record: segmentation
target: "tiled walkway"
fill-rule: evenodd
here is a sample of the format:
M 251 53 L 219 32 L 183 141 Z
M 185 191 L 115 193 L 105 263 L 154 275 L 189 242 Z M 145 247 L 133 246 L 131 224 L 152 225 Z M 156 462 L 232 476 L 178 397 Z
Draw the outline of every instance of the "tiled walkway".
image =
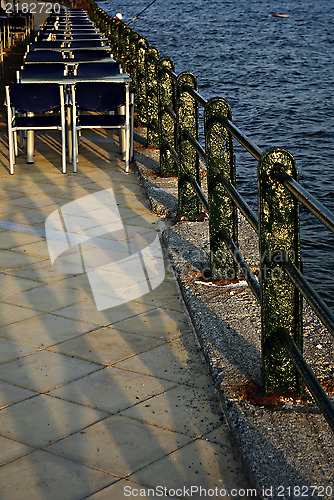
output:
M 8 174 L 7 143 L 4 111 L 2 111 L 0 145 L 0 234 L 1 260 L 0 289 L 1 328 L 0 333 L 0 499 L 5 500 L 71 500 L 89 498 L 103 500 L 143 497 L 142 488 L 168 488 L 171 498 L 176 488 L 183 498 L 190 498 L 188 487 L 193 486 L 191 498 L 202 498 L 195 488 L 239 489 L 246 485 L 240 465 L 235 461 L 217 396 L 179 298 L 174 278 L 167 266 L 164 281 L 144 296 L 98 311 L 82 261 L 82 246 L 74 245 L 51 265 L 45 233 L 45 220 L 52 213 L 71 201 L 106 190 L 112 190 L 122 212 L 123 222 L 133 228 L 161 231 L 165 224 L 148 210 L 135 173 L 125 174 L 118 152 L 118 145 L 102 132 L 93 133 L 82 141 L 78 173 L 63 175 L 60 171 L 60 147 L 57 136 L 45 135 L 37 138 L 35 164 L 26 166 L 23 151 L 19 156 L 14 177 Z M 103 244 L 99 250 L 95 242 L 96 262 L 100 263 Z M 103 234 L 100 240 L 107 241 L 109 235 Z M 147 498 L 152 498 L 152 491 L 146 490 Z

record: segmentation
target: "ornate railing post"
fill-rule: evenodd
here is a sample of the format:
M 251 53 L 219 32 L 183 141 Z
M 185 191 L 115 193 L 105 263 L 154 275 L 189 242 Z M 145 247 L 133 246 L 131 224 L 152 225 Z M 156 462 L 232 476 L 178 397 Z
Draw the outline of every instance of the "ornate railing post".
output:
M 259 201 L 260 254 L 261 266 L 260 277 L 261 285 L 262 343 L 264 386 L 266 393 L 290 390 L 299 393 L 303 390 L 300 378 L 284 348 L 276 337 L 277 330 L 283 329 L 293 338 L 301 353 L 303 348 L 302 327 L 302 299 L 291 280 L 278 264 L 288 258 L 299 268 L 301 267 L 299 227 L 299 211 L 298 202 L 294 197 L 274 176 L 275 170 L 279 169 L 284 171 L 296 180 L 298 176 L 294 159 L 292 155 L 284 149 L 277 148 L 269 151 L 263 155 L 258 167 Z
M 114 57 L 117 62 L 121 63 L 121 49 L 122 37 L 123 27 L 124 23 L 123 22 L 115 18 L 113 20 L 113 24 L 112 31 L 110 34 L 110 40 L 112 45 L 112 50 Z
M 159 127 L 160 161 L 160 171 L 161 175 L 177 175 L 177 167 L 173 153 L 176 149 L 175 143 L 176 131 L 176 125 L 172 115 L 175 110 L 175 83 L 173 78 L 167 70 L 174 72 L 174 64 L 171 59 L 166 57 L 159 60 L 157 71 L 158 75 L 159 114 Z
M 131 77 L 132 80 L 131 85 L 131 91 L 135 94 L 135 98 L 134 109 L 137 113 L 137 56 L 138 58 L 137 43 L 139 38 L 139 34 L 128 28 L 128 51 L 125 65 L 126 71 Z
M 212 280 L 231 280 L 237 277 L 238 269 L 234 260 L 222 238 L 223 231 L 238 245 L 238 218 L 236 206 L 219 179 L 221 175 L 233 185 L 236 183 L 235 160 L 233 146 L 233 137 L 224 127 L 220 118 L 224 117 L 232 121 L 232 113 L 229 104 L 222 98 L 212 98 L 207 102 L 204 112 L 205 143 L 207 162 L 208 195 L 209 207 L 209 228 L 210 240 L 211 274 Z
M 139 35 L 136 37 L 135 48 L 136 46 L 135 63 L 136 67 L 135 72 L 136 77 L 135 84 L 136 88 L 135 89 L 136 97 L 135 102 L 137 114 L 138 125 L 146 126 L 147 122 L 147 107 L 146 84 L 146 74 L 145 70 L 146 58 L 145 56 L 148 45 L 147 39 Z
M 146 63 L 145 63 L 146 79 L 147 112 L 147 143 L 149 147 L 159 148 L 159 127 L 158 96 L 158 90 L 157 67 L 160 55 L 158 49 L 154 47 L 148 47 L 146 53 Z
M 196 76 L 188 72 L 183 72 L 178 76 L 177 83 L 177 95 L 176 99 L 177 119 L 177 147 L 179 165 L 178 170 L 178 215 L 189 220 L 196 220 L 202 211 L 200 211 L 200 203 L 196 193 L 189 181 L 190 176 L 200 185 L 199 158 L 199 154 L 191 144 L 187 138 L 187 134 L 191 135 L 194 139 L 198 141 L 198 103 L 189 93 L 184 86 L 198 91 Z
M 131 75 L 131 62 L 129 52 L 130 41 L 130 37 L 132 30 L 126 26 L 122 21 L 119 27 L 119 49 L 118 54 L 119 58 L 118 62 L 122 64 L 123 71 Z
M 105 33 L 109 41 L 110 46 L 112 50 L 113 57 L 115 57 L 115 36 L 116 28 L 115 30 L 116 24 L 116 19 L 110 16 L 108 23 L 107 29 Z

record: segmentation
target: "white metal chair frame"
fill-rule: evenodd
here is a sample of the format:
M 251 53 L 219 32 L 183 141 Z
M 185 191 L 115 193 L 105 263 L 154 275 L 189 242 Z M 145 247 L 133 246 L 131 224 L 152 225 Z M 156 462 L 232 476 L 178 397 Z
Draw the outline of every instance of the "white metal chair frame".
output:
M 14 172 L 15 157 L 18 156 L 17 135 L 18 131 L 28 131 L 27 142 L 27 163 L 33 163 L 34 140 L 33 131 L 52 130 L 61 130 L 62 152 L 62 172 L 66 174 L 66 138 L 65 117 L 64 94 L 64 90 L 62 85 L 59 85 L 60 97 L 60 125 L 40 125 L 36 124 L 33 126 L 25 124 L 26 125 L 18 126 L 15 122 L 15 120 L 18 115 L 16 110 L 12 106 L 10 94 L 10 86 L 6 86 L 6 103 L 7 107 L 8 129 L 9 151 L 10 173 L 12 176 Z M 27 116 L 33 116 L 33 113 L 27 112 Z M 18 84 L 24 86 L 30 84 Z M 33 132 L 29 135 L 29 131 Z
M 77 173 L 78 151 L 79 142 L 78 137 L 78 131 L 80 134 L 82 129 L 91 129 L 95 128 L 102 129 L 120 129 L 120 143 L 123 160 L 125 160 L 125 172 L 129 173 L 129 164 L 133 155 L 133 103 L 134 97 L 132 93 L 130 97 L 129 84 L 124 83 L 125 87 L 125 103 L 119 110 L 125 117 L 125 121 L 124 125 L 111 125 L 107 126 L 103 125 L 92 126 L 90 125 L 84 126 L 78 123 L 78 107 L 76 101 L 75 85 L 71 85 L 72 103 L 72 109 L 73 115 L 72 119 L 73 133 L 73 172 Z

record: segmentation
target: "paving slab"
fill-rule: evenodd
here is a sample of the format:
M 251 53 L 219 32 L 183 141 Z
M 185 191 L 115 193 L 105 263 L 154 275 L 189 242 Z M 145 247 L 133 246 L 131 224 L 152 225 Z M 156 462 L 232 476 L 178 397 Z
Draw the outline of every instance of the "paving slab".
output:
M 43 349 L 28 354 L 13 361 L 0 365 L 0 379 L 18 386 L 40 392 L 48 391 L 58 386 L 84 376 L 95 371 L 102 369 L 101 365 L 82 360 L 72 357 L 54 353 Z
M 2 409 L 13 404 L 27 399 L 36 395 L 35 391 L 25 389 L 21 387 L 16 386 L 12 384 L 1 381 L 0 384 L 0 405 Z
M 112 367 L 107 367 L 89 375 L 50 391 L 50 395 L 74 402 L 80 404 L 112 413 L 117 413 L 130 407 L 137 406 L 143 401 L 151 400 L 152 397 L 155 401 L 159 394 L 164 393 L 176 385 L 174 382 L 116 368 Z M 142 403 L 145 405 L 150 403 Z
M 231 462 L 227 459 L 223 465 L 219 458 L 223 451 L 220 446 L 205 440 L 198 439 L 172 453 L 169 457 L 165 457 L 155 463 L 148 468 L 144 468 L 130 477 L 134 481 L 138 481 L 139 485 L 143 483 L 157 489 L 161 484 L 160 479 L 163 475 L 165 479 L 165 486 L 169 492 L 180 490 L 180 484 L 184 485 L 181 489 L 182 497 L 185 498 L 192 496 L 187 492 L 193 492 L 193 497 L 198 499 L 204 496 L 204 492 L 216 499 L 231 498 L 230 491 L 233 497 L 235 492 L 240 491 L 238 498 L 251 498 L 251 495 L 243 495 L 244 488 L 244 484 L 241 478 L 243 477 L 242 468 L 235 467 L 235 463 Z M 199 475 L 199 471 L 205 467 L 206 473 L 205 480 Z M 228 450 L 228 456 L 232 450 Z
M 114 258 L 122 243 L 134 252 L 133 235 L 142 246 L 150 244 L 169 225 L 168 220 L 152 213 L 143 194 L 134 163 L 129 174 L 125 173 L 117 136 L 103 131 L 85 133 L 80 148 L 78 173 L 61 174 L 59 134 L 42 134 L 35 140 L 35 165 L 27 165 L 24 148 L 19 150 L 14 176 L 9 176 L 5 109 L 0 107 L 1 160 L 0 171 L 0 244 L 1 254 L 0 287 L 0 468 L 1 500 L 48 500 L 121 499 L 131 497 L 149 498 L 158 491 L 160 498 L 186 498 L 184 486 L 220 487 L 218 498 L 227 498 L 235 488 L 234 498 L 244 498 L 240 488 L 249 486 L 248 478 L 244 475 L 239 457 L 235 452 L 215 388 L 190 323 L 171 268 L 164 255 L 164 268 L 150 289 L 135 298 L 123 295 L 119 304 L 99 310 L 86 271 L 97 272 L 112 257 L 106 250 L 114 242 Z M 53 214 L 73 217 L 70 248 L 51 263 L 45 221 Z M 129 231 L 113 233 L 113 218 L 106 202 L 103 211 L 95 201 L 102 194 L 115 196 L 122 223 Z M 108 285 L 118 294 L 128 283 L 114 270 L 114 283 L 101 282 L 100 295 L 108 294 Z M 61 225 L 56 237 L 62 245 L 69 236 L 69 229 Z M 25 48 L 19 46 L 11 56 L 19 65 Z M 137 269 L 128 267 L 128 279 L 134 283 L 140 274 Z M 78 236 L 87 238 L 86 248 L 80 243 L 74 245 Z M 9 82 L 16 74 L 6 70 L 4 82 Z M 89 265 L 83 265 L 85 253 Z M 68 211 L 72 202 L 75 212 Z M 147 256 L 140 246 L 141 255 Z
M 74 403 L 56 398 L 46 395 L 38 395 L 2 409 L 0 413 L 0 435 L 10 438 L 36 448 L 42 448 L 77 431 L 80 431 L 93 423 L 105 418 L 108 415 L 102 411 L 80 406 Z
M 27 496 L 36 500 L 59 500 L 60 498 L 64 500 L 80 500 L 101 489 L 115 482 L 117 478 L 98 470 L 86 467 L 71 461 L 38 450 L 13 461 L 0 468 L 0 480 L 2 487 L 2 497 L 7 500 L 26 500 Z
M 154 347 L 161 344 L 163 340 L 150 338 L 122 330 L 113 326 L 105 328 L 101 328 L 92 331 L 84 335 L 58 344 L 52 348 L 52 351 L 61 353 L 105 365 L 111 365 L 127 359 L 136 360 L 143 357 L 145 352 L 150 353 Z M 128 365 L 120 363 L 118 366 L 128 368 Z M 155 350 L 152 357 L 156 360 L 154 354 Z M 140 372 L 140 370 L 133 370 Z M 152 373 L 145 373 L 149 375 Z
M 48 451 L 86 465 L 97 467 L 101 470 L 123 477 L 128 476 L 139 469 L 153 463 L 189 442 L 189 437 L 154 426 L 150 426 L 138 421 L 130 419 L 124 416 L 115 415 L 96 424 L 57 443 L 48 447 Z
M 0 435 L 1 457 L 1 461 L 0 465 L 3 465 L 23 456 L 34 450 L 32 448 L 21 443 L 1 436 Z
M 180 385 L 157 396 L 152 400 L 139 403 L 135 406 L 121 412 L 121 414 L 154 425 L 181 433 L 194 438 L 201 436 L 221 425 L 221 412 L 216 395 L 212 387 L 210 386 L 204 388 L 196 387 L 190 387 L 186 385 Z
M 90 500 L 107 500 L 114 499 L 131 498 L 138 497 L 143 499 L 147 499 L 152 498 L 152 494 L 158 493 L 160 498 L 163 500 L 176 500 L 176 497 L 170 495 L 166 496 L 163 489 L 161 491 L 157 490 L 153 490 L 139 485 L 138 484 L 126 479 L 122 479 L 114 483 L 110 486 L 105 488 L 97 493 L 90 496 Z
M 31 353 L 36 351 L 37 349 L 34 347 L 26 344 L 15 342 L 11 340 L 3 338 L 0 338 L 0 368 L 2 363 L 7 363 L 20 357 Z
M 40 315 L 17 322 L 4 326 L 0 330 L 0 337 L 16 340 L 24 343 L 39 347 L 49 347 L 81 335 L 93 329 L 92 325 L 81 321 L 77 321 L 49 314 L 40 314 Z

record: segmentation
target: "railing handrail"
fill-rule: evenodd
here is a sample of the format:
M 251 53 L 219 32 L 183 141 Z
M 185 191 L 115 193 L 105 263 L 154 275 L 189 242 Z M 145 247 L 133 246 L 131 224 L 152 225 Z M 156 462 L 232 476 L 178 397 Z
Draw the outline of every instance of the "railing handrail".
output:
M 324 224 L 330 231 L 334 233 L 334 214 L 320 202 L 299 183 L 289 176 L 284 172 L 277 171 L 276 176 L 304 206 Z M 263 155 L 263 151 L 232 122 L 224 117 L 219 116 L 215 117 L 232 135 L 253 157 L 259 161 Z M 189 85 L 185 84 L 181 87 L 185 90 L 195 99 L 197 103 L 205 107 L 208 101 L 197 91 L 192 88 Z M 195 139 L 188 136 L 189 140 L 198 151 L 205 162 L 206 156 L 204 151 Z M 177 79 L 177 74 L 164 67 L 164 71 L 174 78 L 175 82 Z
M 277 170 L 275 173 L 275 177 L 277 177 L 283 184 L 305 207 L 309 209 L 310 212 L 317 217 L 319 221 L 323 223 L 330 231 L 334 233 L 334 214 L 329 210 L 311 194 L 296 181 L 284 172 Z
M 205 211 L 209 213 L 215 201 L 210 200 L 210 182 L 215 188 L 219 185 L 224 186 L 224 195 L 219 191 L 218 198 L 224 196 L 232 203 L 233 231 L 223 225 L 218 227 L 209 244 L 215 244 L 216 240 L 224 243 L 247 281 L 252 291 L 263 307 L 264 293 L 262 278 L 258 281 L 252 272 L 237 246 L 233 236 L 235 228 L 236 211 L 233 207 L 237 207 L 258 235 L 262 246 L 264 239 L 271 237 L 267 222 L 267 210 L 259 209 L 259 220 L 235 187 L 235 167 L 232 140 L 233 136 L 259 163 L 259 177 L 261 167 L 273 189 L 282 186 L 291 208 L 285 212 L 298 217 L 298 203 L 300 202 L 330 230 L 334 233 L 334 214 L 297 182 L 297 175 L 292 156 L 287 152 L 278 148 L 269 152 L 263 151 L 233 123 L 228 104 L 220 98 L 206 100 L 198 91 L 195 77 L 189 73 L 175 74 L 173 62 L 167 58 L 160 58 L 149 52 L 147 62 L 154 64 L 153 78 L 159 79 L 161 73 L 166 80 L 170 79 L 171 87 L 166 82 L 165 87 L 151 86 L 145 97 L 139 95 L 138 102 L 142 103 L 148 98 L 155 100 L 155 114 L 148 123 L 151 127 L 154 140 L 159 136 L 160 157 L 170 165 L 175 164 L 180 171 L 179 184 L 179 205 L 190 185 Z M 282 345 L 334 432 L 334 407 L 315 376 L 303 357 L 298 345 L 298 322 L 301 316 L 296 311 L 301 308 L 299 293 L 305 297 L 312 309 L 329 331 L 334 335 L 334 316 L 332 312 L 315 291 L 300 271 L 300 256 L 296 255 L 293 262 L 290 258 L 278 259 L 277 266 L 281 268 L 296 292 L 292 309 L 296 317 L 296 339 L 292 338 L 291 329 L 278 327 L 272 331 L 272 335 Z M 205 123 L 207 129 L 218 123 L 231 137 L 221 134 L 222 147 L 221 151 L 226 157 L 224 167 L 228 171 L 215 170 L 220 158 L 215 156 L 220 148 L 215 145 L 215 151 L 208 153 L 200 144 L 198 138 L 198 127 L 193 129 L 194 121 L 198 120 L 197 105 L 204 107 Z M 142 40 L 141 53 L 131 52 L 132 64 L 129 69 L 134 71 L 134 84 L 139 83 L 143 85 L 142 71 L 146 63 L 142 47 L 148 47 L 147 41 L 137 34 L 132 38 Z M 209 192 L 209 200 L 201 190 L 198 162 L 200 157 L 207 165 Z M 298 225 L 292 218 L 293 235 L 289 244 L 294 245 L 299 249 L 299 232 Z M 173 141 L 168 142 L 168 134 L 162 138 L 162 126 L 166 125 L 172 132 L 174 128 Z M 123 29 L 126 40 L 126 51 L 131 46 L 129 28 Z M 129 53 L 119 52 L 125 63 L 129 64 Z M 199 213 L 193 201 L 187 205 L 188 214 L 191 207 Z M 186 116 L 187 126 L 179 122 L 181 116 Z M 183 165 L 185 157 L 191 167 L 189 171 Z M 174 107 L 174 93 L 177 94 L 178 106 Z M 196 105 L 187 100 L 185 93 L 189 95 Z M 273 266 L 271 256 L 265 265 Z M 162 105 L 160 101 L 162 96 L 167 97 Z M 102 25 L 107 23 L 104 15 Z M 144 112 L 149 107 L 146 101 Z M 121 34 L 122 28 L 116 32 Z M 153 52 L 159 53 L 154 47 Z M 301 387 L 297 381 L 296 386 Z
M 277 331 L 277 336 L 284 347 L 324 416 L 334 432 L 334 406 L 303 357 L 294 341 L 284 330 Z M 290 260 L 281 263 L 283 269 L 289 276 L 296 287 L 302 294 L 318 317 L 330 332 L 334 336 L 334 315 L 294 264 Z M 327 209 L 312 195 L 295 180 L 284 172 L 277 170 L 274 175 L 287 189 L 327 227 L 334 232 L 334 215 Z M 256 298 L 260 301 L 261 297 L 260 286 L 238 249 L 224 230 L 221 235 L 239 268 L 243 270 L 245 278 Z M 258 146 L 245 135 L 232 121 L 220 116 L 215 116 L 214 119 L 220 122 L 243 147 L 256 159 L 260 161 L 264 154 Z M 255 231 L 259 234 L 258 220 L 245 201 L 235 188 L 222 174 L 218 174 L 217 178 L 224 186 L 226 190 Z M 205 152 L 199 143 L 192 135 L 185 131 L 184 136 L 192 145 L 205 162 L 207 158 Z M 195 99 L 197 103 L 205 107 L 208 101 L 201 96 L 196 90 L 187 85 L 183 85 L 182 89 L 186 91 Z M 185 179 L 191 183 L 203 206 L 208 210 L 209 204 L 205 201 L 203 193 L 193 178 Z M 175 74 L 167 69 L 167 71 L 176 82 Z
M 329 424 L 334 433 L 334 408 L 330 400 L 312 371 L 308 365 L 294 342 L 284 329 L 279 329 L 276 334 L 278 338 L 289 354 L 290 358 L 303 379 L 306 385 L 310 391 L 319 408 Z

